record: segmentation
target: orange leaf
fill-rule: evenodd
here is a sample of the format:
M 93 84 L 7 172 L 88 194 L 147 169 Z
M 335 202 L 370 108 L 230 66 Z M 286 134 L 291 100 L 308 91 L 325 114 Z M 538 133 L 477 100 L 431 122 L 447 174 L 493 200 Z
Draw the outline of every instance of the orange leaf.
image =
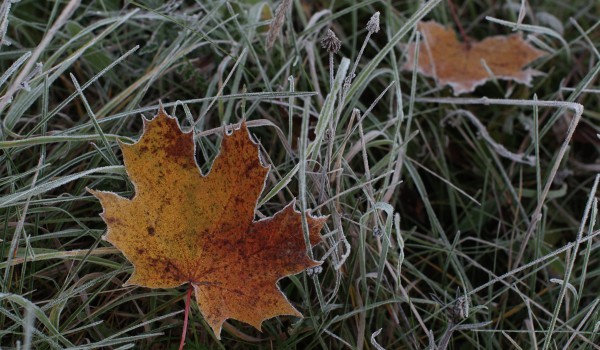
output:
M 480 42 L 473 42 L 469 45 L 458 41 L 455 32 L 434 21 L 419 22 L 418 27 L 424 37 L 424 43 L 420 46 L 419 59 L 417 66 L 417 71 L 436 80 L 438 86 L 449 85 L 453 88 L 455 95 L 472 91 L 478 86 L 483 84 L 492 77 L 486 66 L 496 78 L 512 80 L 529 85 L 534 71 L 530 69 L 523 70 L 524 66 L 536 59 L 546 54 L 542 51 L 538 50 L 523 40 L 521 34 L 515 34 L 507 36 L 497 36 L 489 37 Z M 413 70 L 414 60 L 415 43 L 410 43 L 409 48 L 408 59 L 403 68 L 407 70 Z
M 224 321 L 230 317 L 248 323 L 260 330 L 262 321 L 278 315 L 302 316 L 288 301 L 277 286 L 277 280 L 320 264 L 308 257 L 301 224 L 301 214 L 294 210 L 294 201 L 272 217 L 253 222 L 256 202 L 263 189 L 268 169 L 260 163 L 257 144 L 251 140 L 245 123 L 237 130 L 223 137 L 220 151 L 207 177 L 201 174 L 195 159 L 195 146 L 192 132 L 183 134 L 176 119 L 169 116 L 161 109 L 152 121 L 144 120 L 144 132 L 139 141 L 133 145 L 121 144 L 126 170 L 135 187 L 135 197 L 130 200 L 109 192 L 88 190 L 100 200 L 104 209 L 102 216 L 108 227 L 105 239 L 117 247 L 134 266 L 134 272 L 126 284 L 157 288 L 170 288 L 191 282 L 200 310 L 218 338 Z M 307 213 L 310 243 L 315 244 L 320 240 L 319 233 L 325 221 L 325 217 L 313 217 Z

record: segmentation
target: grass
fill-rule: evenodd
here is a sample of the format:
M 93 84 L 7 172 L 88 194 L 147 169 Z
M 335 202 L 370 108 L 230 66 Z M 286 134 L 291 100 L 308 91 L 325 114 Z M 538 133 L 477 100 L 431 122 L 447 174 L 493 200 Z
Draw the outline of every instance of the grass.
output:
M 300 274 L 280 281 L 280 287 L 306 318 L 277 317 L 264 322 L 262 333 L 243 323 L 228 320 L 219 343 L 192 302 L 186 349 L 322 348 L 381 349 L 598 349 L 600 340 L 600 271 L 597 215 L 599 90 L 600 8 L 591 1 L 530 0 L 521 30 L 549 54 L 532 65 L 544 74 L 535 78 L 531 87 L 494 80 L 461 97 L 412 71 L 401 71 L 408 43 L 416 40 L 415 22 L 424 17 L 457 28 L 449 2 L 434 0 L 425 3 L 402 1 L 293 1 L 271 50 L 266 48 L 267 32 L 276 4 L 270 1 L 140 1 L 124 4 L 113 0 L 48 2 L 23 0 L 3 2 L 0 15 L 0 231 L 0 345 L 1 349 L 110 348 L 177 349 L 182 331 L 186 287 L 164 290 L 123 286 L 133 267 L 115 248 L 101 239 L 106 227 L 99 216 L 102 207 L 84 188 L 111 190 L 130 198 L 133 194 L 116 140 L 131 142 L 140 136 L 141 116 L 152 117 L 160 102 L 185 125 L 194 125 L 202 172 L 207 172 L 220 144 L 222 126 L 246 118 L 272 170 L 258 208 L 260 215 L 269 216 L 297 197 L 299 206 L 331 217 L 313 254 L 324 262 L 321 274 Z M 454 3 L 461 25 L 472 39 L 512 32 L 521 5 L 483 0 Z M 328 53 L 320 47 L 320 39 L 330 27 L 342 41 L 331 86 Z M 371 34 L 345 97 L 343 84 L 367 35 L 366 22 L 380 10 L 381 31 Z M 533 166 L 515 160 L 514 153 L 534 157 Z M 501 145 L 514 156 L 499 153 Z

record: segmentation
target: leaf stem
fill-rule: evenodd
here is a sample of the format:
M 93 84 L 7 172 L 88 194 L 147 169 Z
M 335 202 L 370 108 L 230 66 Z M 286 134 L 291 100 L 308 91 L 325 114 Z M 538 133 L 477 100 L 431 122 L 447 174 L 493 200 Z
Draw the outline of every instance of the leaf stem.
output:
M 184 348 L 186 336 L 188 325 L 188 321 L 190 306 L 190 302 L 193 289 L 192 285 L 190 282 L 186 298 L 185 306 L 184 321 L 182 334 L 180 343 L 179 350 L 183 350 Z
M 448 0 L 448 4 L 450 9 L 451 14 L 456 24 L 460 34 L 468 50 L 469 49 L 471 48 L 471 41 L 464 30 L 464 29 L 461 24 L 458 16 L 456 7 L 452 0 Z

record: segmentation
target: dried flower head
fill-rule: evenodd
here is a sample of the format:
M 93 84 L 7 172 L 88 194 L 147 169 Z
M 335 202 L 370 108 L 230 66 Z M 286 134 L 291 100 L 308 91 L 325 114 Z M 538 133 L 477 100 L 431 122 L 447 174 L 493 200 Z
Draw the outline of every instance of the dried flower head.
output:
M 368 22 L 366 26 L 366 28 L 370 34 L 375 33 L 377 33 L 380 29 L 380 12 L 378 11 L 374 13 Z
M 457 323 L 468 317 L 469 307 L 469 303 L 468 299 L 464 296 L 459 296 L 456 300 L 452 308 L 450 313 L 452 317 L 454 322 Z
M 331 29 L 328 29 L 325 35 L 321 41 L 322 47 L 326 49 L 329 53 L 336 53 L 340 50 L 341 46 L 341 41 L 335 34 Z

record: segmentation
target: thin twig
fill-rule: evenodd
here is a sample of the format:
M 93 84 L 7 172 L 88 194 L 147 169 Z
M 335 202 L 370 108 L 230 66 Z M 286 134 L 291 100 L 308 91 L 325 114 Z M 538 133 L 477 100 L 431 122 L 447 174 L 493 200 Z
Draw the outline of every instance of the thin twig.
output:
M 366 37 L 357 56 L 349 75 L 347 76 L 347 80 L 346 84 L 348 90 L 350 86 L 356 74 L 355 74 L 358 64 L 366 46 L 367 45 L 371 35 L 378 32 L 380 28 L 380 12 L 376 12 L 371 18 L 368 22 L 366 27 L 368 32 Z

